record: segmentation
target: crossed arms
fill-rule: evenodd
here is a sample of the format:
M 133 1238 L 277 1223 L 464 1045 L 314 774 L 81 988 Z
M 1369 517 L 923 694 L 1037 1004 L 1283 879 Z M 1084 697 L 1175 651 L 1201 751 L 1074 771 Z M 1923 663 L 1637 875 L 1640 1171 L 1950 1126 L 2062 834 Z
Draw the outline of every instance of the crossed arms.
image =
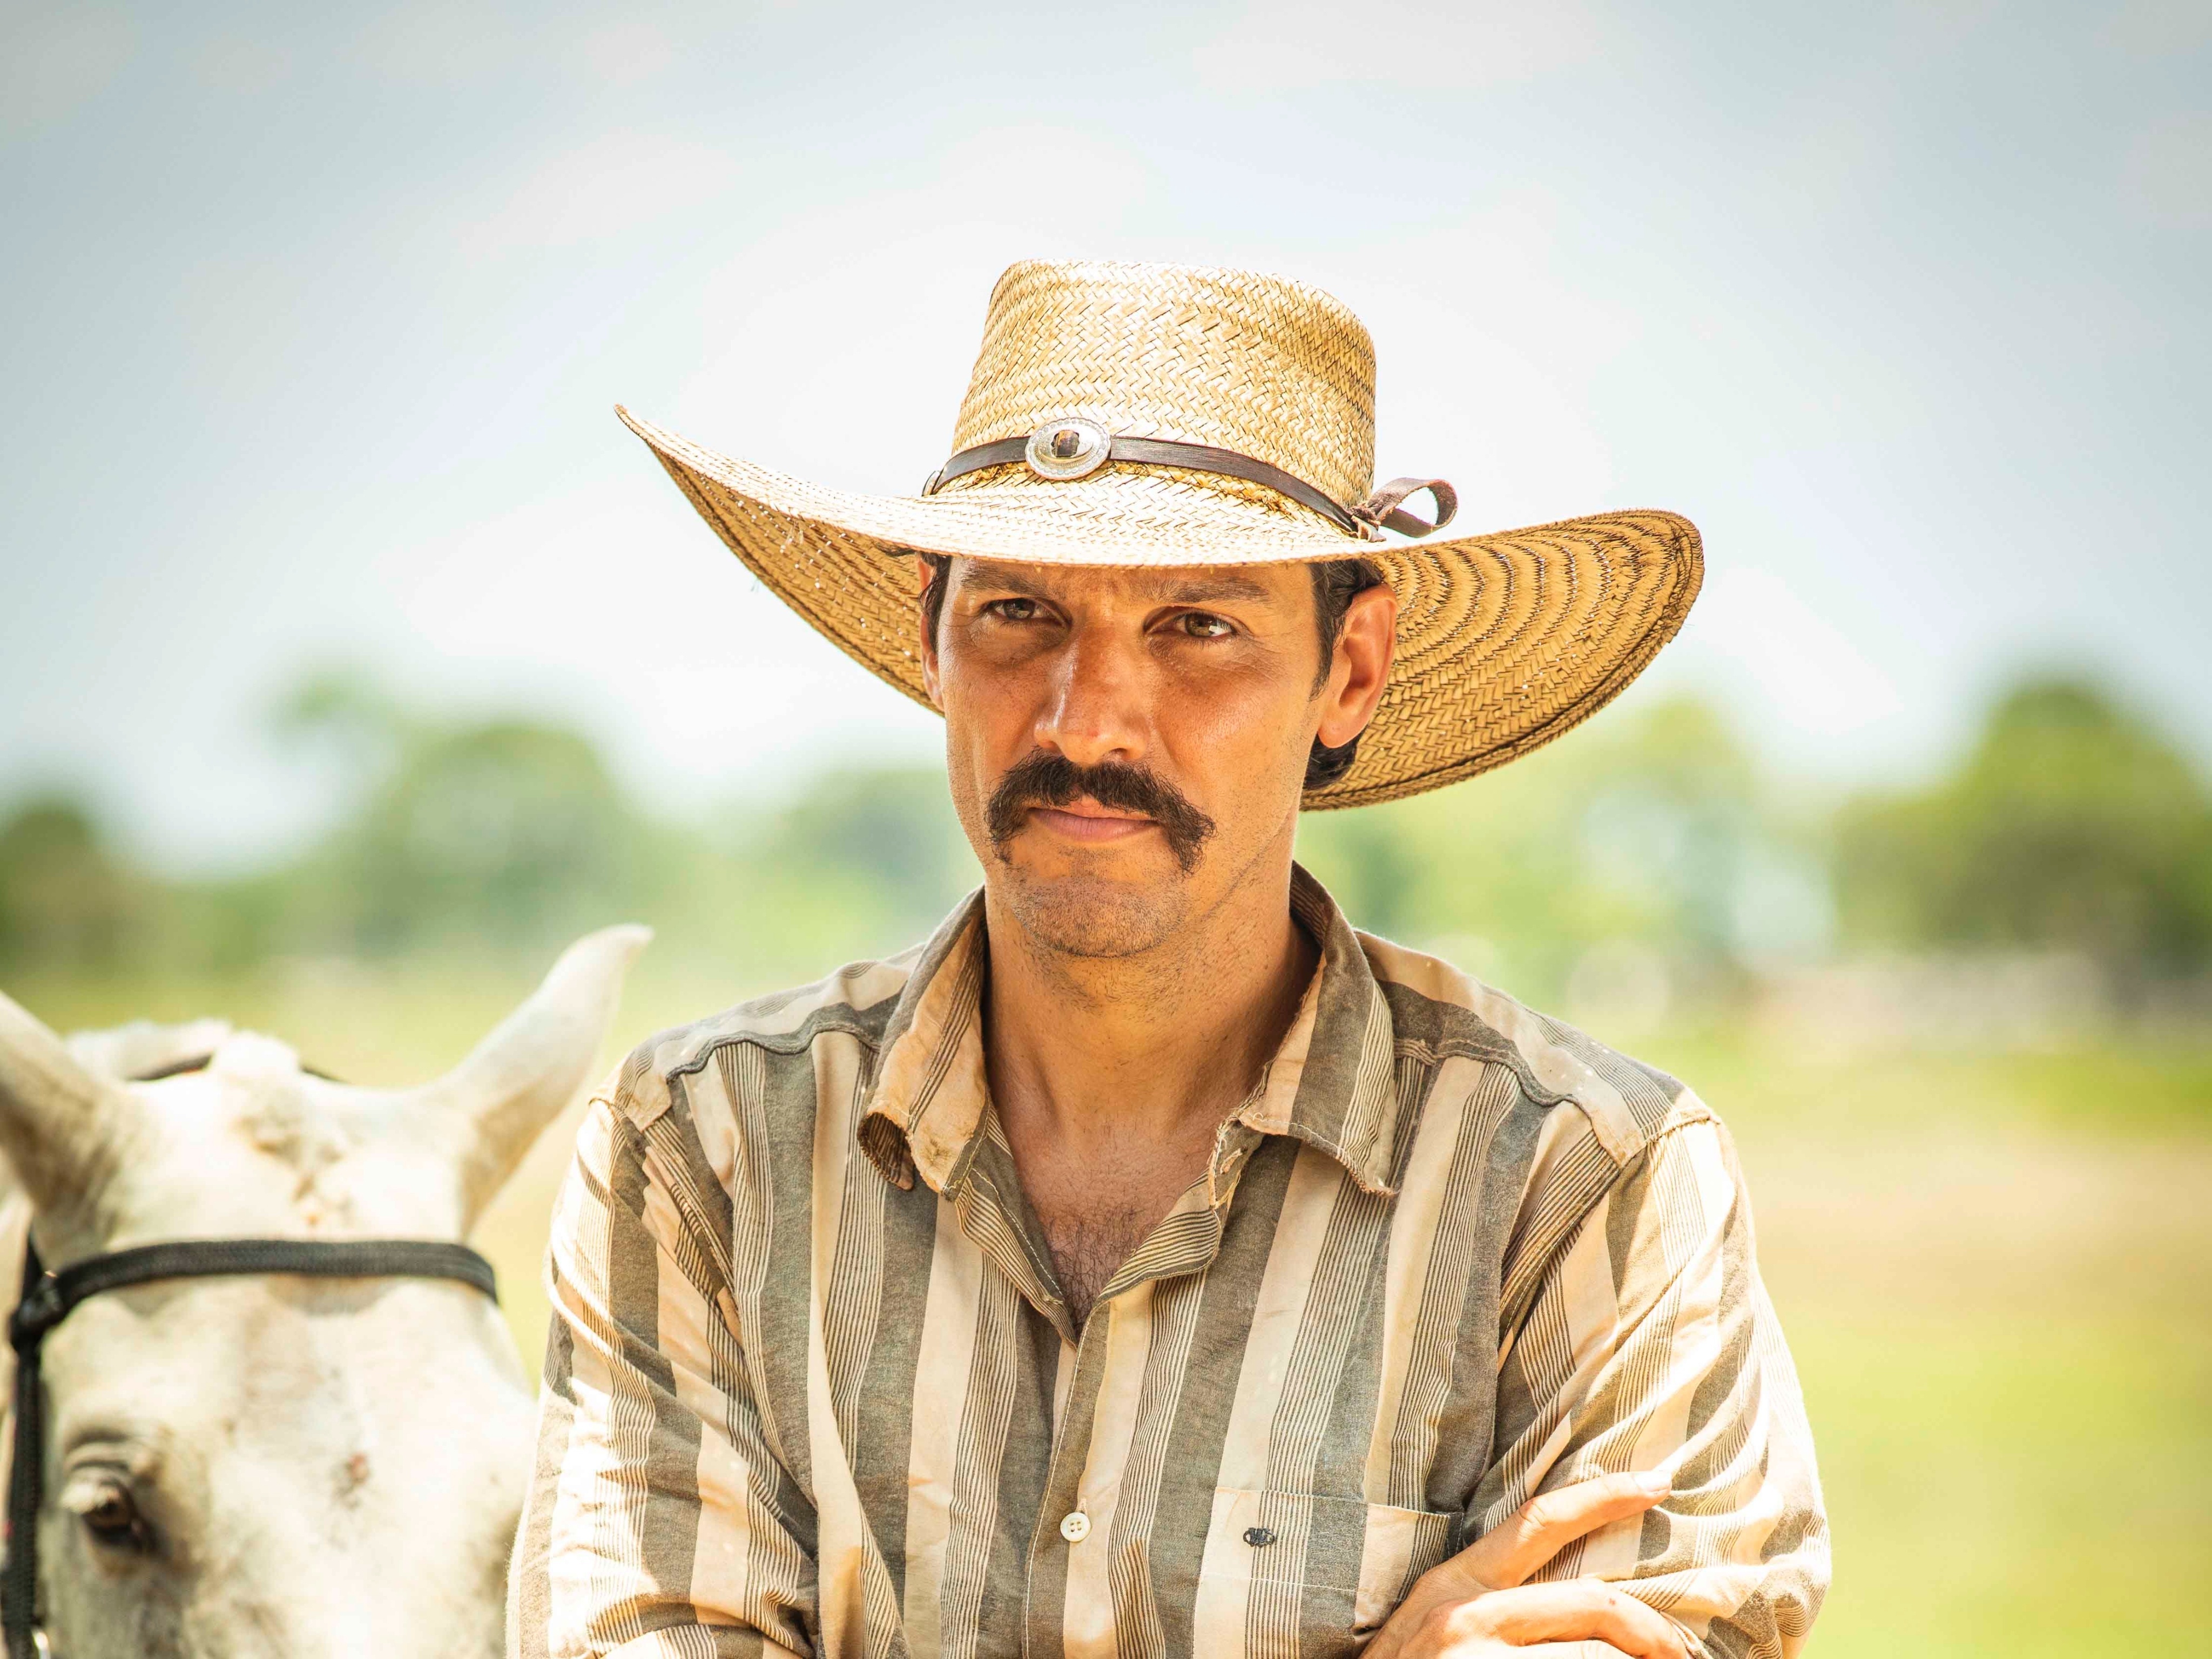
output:
M 1826 1529 L 1796 1379 L 1757 1271 L 1741 1176 L 1724 1130 L 1701 1110 L 1664 1129 L 1574 1228 L 1506 1343 L 1498 1376 L 1496 1453 L 1468 1510 L 1478 1542 L 1420 1578 L 1366 1650 L 1381 1659 L 1484 1659 L 1586 1641 L 1585 1654 L 1787 1659 L 1802 1645 L 1827 1582 Z M 510 1588 L 509 1651 L 530 1658 L 860 1651 L 870 1645 L 850 1620 L 891 1618 L 819 1558 L 816 1516 L 775 1455 L 710 1270 L 686 1234 L 653 1159 L 618 1113 L 595 1103 L 555 1218 L 547 1275 L 554 1308 L 538 1456 Z

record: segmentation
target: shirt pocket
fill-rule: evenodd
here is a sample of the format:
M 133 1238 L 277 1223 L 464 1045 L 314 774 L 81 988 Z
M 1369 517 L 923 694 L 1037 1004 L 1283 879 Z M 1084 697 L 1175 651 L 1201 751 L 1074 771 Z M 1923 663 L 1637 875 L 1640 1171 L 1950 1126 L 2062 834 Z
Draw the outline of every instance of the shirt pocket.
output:
M 1452 1555 L 1459 1516 L 1455 1513 L 1424 1511 L 1383 1504 L 1368 1504 L 1354 1615 L 1355 1628 L 1365 1632 L 1380 1627 L 1422 1575 Z
M 1199 1577 L 1200 1603 L 1218 1620 L 1279 1601 L 1289 1590 L 1299 1606 L 1298 1621 L 1312 1632 L 1341 1637 L 1370 1632 L 1383 1622 L 1419 1576 L 1449 1555 L 1457 1516 L 1366 1503 L 1363 1499 L 1289 1492 L 1217 1488 Z M 1327 1651 L 1326 1642 L 1304 1651 Z

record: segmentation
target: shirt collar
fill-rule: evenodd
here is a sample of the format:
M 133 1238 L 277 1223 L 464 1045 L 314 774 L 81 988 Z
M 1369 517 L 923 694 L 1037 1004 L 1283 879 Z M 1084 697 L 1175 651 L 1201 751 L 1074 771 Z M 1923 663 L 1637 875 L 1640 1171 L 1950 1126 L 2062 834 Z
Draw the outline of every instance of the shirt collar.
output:
M 1293 866 L 1291 895 L 1292 914 L 1320 947 L 1321 959 L 1290 1028 L 1256 1086 L 1231 1120 L 1262 1134 L 1291 1135 L 1338 1161 L 1364 1190 L 1391 1195 L 1397 1151 L 1397 1097 L 1393 1078 L 1394 1033 L 1389 1008 L 1357 935 L 1324 889 L 1301 867 Z M 992 1127 L 981 1017 L 988 952 L 981 890 L 963 900 L 924 946 L 886 1028 L 859 1132 L 862 1146 L 888 1180 L 910 1189 L 917 1175 L 940 1194 L 957 1190 Z

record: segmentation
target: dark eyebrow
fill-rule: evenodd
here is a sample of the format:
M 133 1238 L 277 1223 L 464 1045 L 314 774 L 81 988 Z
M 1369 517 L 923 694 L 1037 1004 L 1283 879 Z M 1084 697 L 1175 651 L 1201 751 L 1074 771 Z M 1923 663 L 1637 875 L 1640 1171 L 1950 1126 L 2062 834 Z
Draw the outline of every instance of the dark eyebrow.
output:
M 1043 587 L 1024 579 L 1009 568 L 981 561 L 971 561 L 969 566 L 972 574 L 970 580 L 974 585 L 1005 589 L 1024 597 L 1049 601 L 1053 596 Z
M 1164 596 L 1177 602 L 1194 604 L 1226 600 L 1267 601 L 1274 596 L 1265 586 L 1242 575 L 1221 574 L 1177 582 L 1165 590 Z
M 1164 573 L 1156 596 L 1172 603 L 1199 605 L 1229 601 L 1267 602 L 1274 597 L 1267 587 L 1247 576 L 1224 571 L 1196 575 Z M 1049 603 L 1058 597 L 1046 587 L 1026 580 L 1008 567 L 977 560 L 972 566 L 975 583 Z

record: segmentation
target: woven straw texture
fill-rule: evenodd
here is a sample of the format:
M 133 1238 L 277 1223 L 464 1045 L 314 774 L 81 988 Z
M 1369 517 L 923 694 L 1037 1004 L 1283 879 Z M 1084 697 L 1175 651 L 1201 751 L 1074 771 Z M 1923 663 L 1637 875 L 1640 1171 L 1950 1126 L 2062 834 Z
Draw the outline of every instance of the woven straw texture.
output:
M 708 452 L 618 410 L 723 540 L 770 589 L 866 668 L 926 705 L 918 647 L 918 551 L 1024 562 L 1121 566 L 1229 564 L 1366 556 L 1384 572 L 1401 603 L 1396 665 L 1353 766 L 1334 786 L 1306 795 L 1310 810 L 1363 805 L 1420 793 L 1504 763 L 1567 731 L 1619 693 L 1681 625 L 1702 578 L 1701 544 L 1689 522 L 1667 512 L 1619 512 L 1535 528 L 1431 542 L 1362 543 L 1268 488 L 1212 474 L 1116 462 L 1079 481 L 1048 482 L 1018 464 L 968 474 L 931 498 L 881 497 L 829 489 Z M 1027 433 L 1054 418 L 1085 417 L 1111 432 L 1207 444 L 1266 460 L 1352 504 L 1371 488 L 1374 373 L 1371 344 L 1357 319 L 1332 297 L 1285 279 L 1183 267 L 1027 262 L 1009 269 L 994 292 L 982 351 L 955 431 L 951 451 Z
M 1355 316 L 1329 295 L 1287 279 L 1236 271 L 1097 263 L 1059 264 L 1030 261 L 1008 268 L 993 293 L 983 342 L 948 453 L 1030 432 L 1054 418 L 1088 418 L 1109 432 L 1223 447 L 1273 465 L 1348 505 L 1364 499 L 1372 487 L 1375 362 L 1370 337 Z

